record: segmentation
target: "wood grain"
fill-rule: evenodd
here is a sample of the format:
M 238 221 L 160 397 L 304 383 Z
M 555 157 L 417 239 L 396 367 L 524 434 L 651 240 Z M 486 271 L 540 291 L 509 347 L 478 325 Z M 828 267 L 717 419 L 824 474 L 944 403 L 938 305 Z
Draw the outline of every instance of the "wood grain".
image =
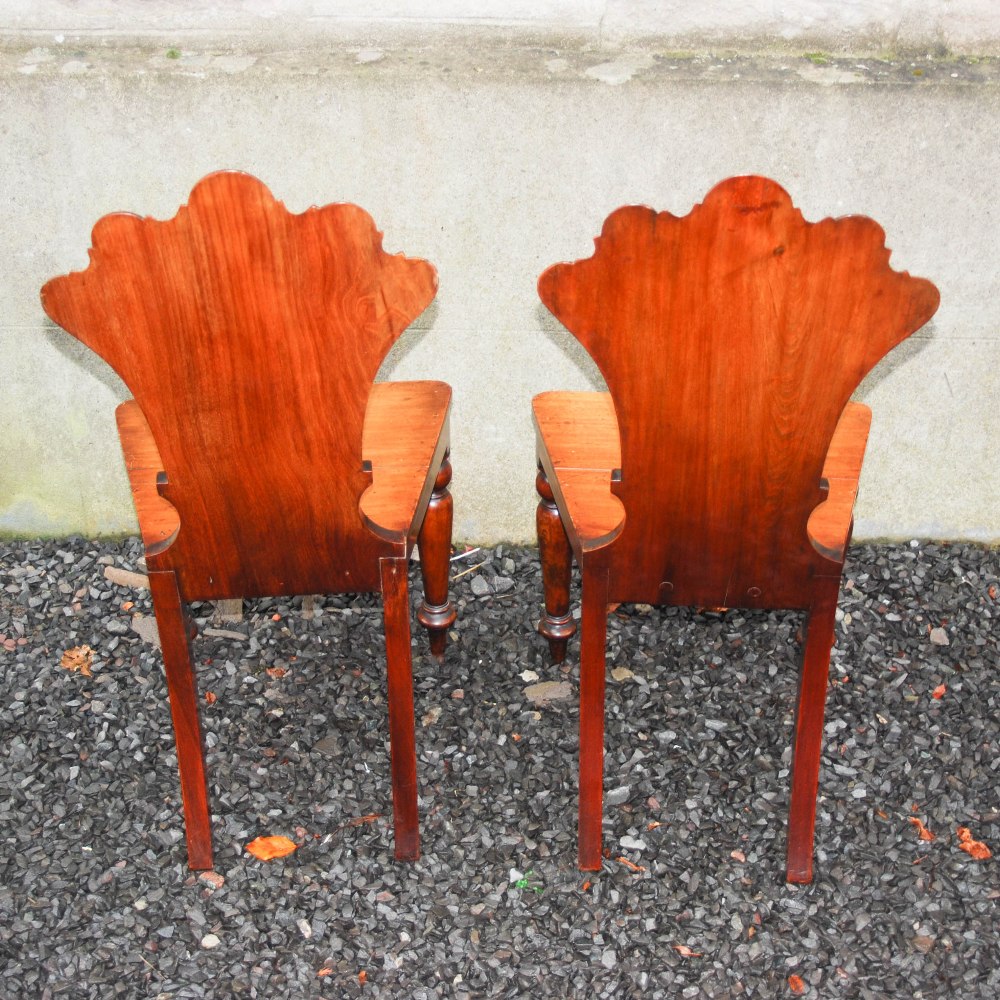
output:
M 807 607 L 810 580 L 824 559 L 810 543 L 806 524 L 822 496 L 823 463 L 841 413 L 861 379 L 885 353 L 928 320 L 938 305 L 938 292 L 929 282 L 892 271 L 880 226 L 861 216 L 807 223 L 781 187 L 762 177 L 739 177 L 722 183 L 682 219 L 643 207 L 621 208 L 608 217 L 591 258 L 549 268 L 538 281 L 541 300 L 585 346 L 603 373 L 614 402 L 621 439 L 621 480 L 611 486 L 628 513 L 621 535 L 608 541 L 616 549 L 610 587 L 613 600 L 655 601 L 668 581 L 674 603 L 710 606 Z
M 372 219 L 357 206 L 342 204 L 290 214 L 259 181 L 242 173 L 218 173 L 201 181 L 173 219 L 162 221 L 123 214 L 107 216 L 95 225 L 89 268 L 46 283 L 41 298 L 49 316 L 109 362 L 129 387 L 152 432 L 165 473 L 160 492 L 177 511 L 180 525 L 172 544 L 150 556 L 150 569 L 174 570 L 185 600 L 379 589 L 378 559 L 400 548 L 377 538 L 359 518 L 359 500 L 372 481 L 362 464 L 362 429 L 375 372 L 401 331 L 433 300 L 437 275 L 428 262 L 385 254 Z
M 808 224 L 779 185 L 761 176 L 725 180 L 683 219 L 642 207 L 620 208 L 606 220 L 593 257 L 549 268 L 539 279 L 540 298 L 588 350 L 606 379 L 609 393 L 546 392 L 533 401 L 543 498 L 551 496 L 582 574 L 579 860 L 582 869 L 601 866 L 604 626 L 608 602 L 638 602 L 709 607 L 797 608 L 807 611 L 807 634 L 798 700 L 786 874 L 791 881 L 810 881 L 825 702 L 837 598 L 871 418 L 868 407 L 848 401 L 862 379 L 884 354 L 930 319 L 940 300 L 932 283 L 891 270 L 881 227 L 859 216 Z M 540 504 L 538 525 L 547 607 L 564 608 L 566 572 L 551 520 Z
M 397 858 L 419 857 L 407 567 L 409 554 L 426 518 L 434 524 L 428 562 L 437 618 L 428 625 L 436 652 L 443 648 L 442 628 L 455 619 L 447 593 L 451 498 L 441 477 L 449 446 L 450 387 L 438 381 L 372 384 L 377 370 L 396 338 L 435 296 L 436 274 L 427 261 L 387 255 L 371 217 L 354 205 L 333 205 L 290 214 L 259 181 L 242 173 L 218 173 L 201 180 L 174 218 L 164 221 L 121 214 L 104 217 L 95 227 L 88 269 L 48 281 L 41 297 L 47 314 L 111 364 L 135 395 L 117 410 L 119 431 L 143 540 L 163 652 L 176 739 L 191 868 L 212 866 L 211 829 L 199 719 L 199 702 L 183 603 L 194 600 L 354 591 L 384 591 Z

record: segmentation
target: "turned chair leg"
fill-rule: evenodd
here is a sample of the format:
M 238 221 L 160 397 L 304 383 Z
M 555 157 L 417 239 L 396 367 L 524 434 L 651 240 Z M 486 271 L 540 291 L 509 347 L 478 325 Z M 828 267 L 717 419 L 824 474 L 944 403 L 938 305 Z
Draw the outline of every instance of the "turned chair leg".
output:
M 415 739 L 409 597 L 406 559 L 381 559 L 381 574 L 387 659 L 389 728 L 395 843 L 395 857 L 399 860 L 417 860 L 420 855 L 417 796 Z
M 541 498 L 536 511 L 536 525 L 543 580 L 545 613 L 538 625 L 538 630 L 548 641 L 551 658 L 557 665 L 565 660 L 568 641 L 577 630 L 570 613 L 570 594 L 572 555 L 570 544 L 549 483 L 543 470 L 539 468 L 535 488 Z
M 792 883 L 809 883 L 812 879 L 814 833 L 820 762 L 823 741 L 825 705 L 832 647 L 834 642 L 835 616 L 840 583 L 838 578 L 827 582 L 810 612 L 807 623 L 800 677 L 792 762 L 792 786 L 789 813 L 786 878 Z
M 148 574 L 164 664 L 175 737 L 185 822 L 189 867 L 193 870 L 211 869 L 213 865 L 211 829 L 196 682 L 189 643 L 193 631 L 185 613 L 174 573 L 167 571 L 153 571 Z
M 455 621 L 458 613 L 450 600 L 448 591 L 453 514 L 453 502 L 448 486 L 452 477 L 451 462 L 446 454 L 434 483 L 434 487 L 418 537 L 419 554 L 424 596 L 417 613 L 418 621 L 428 630 L 431 653 L 439 659 L 444 655 L 448 630 Z
M 582 598 L 580 664 L 580 733 L 578 843 L 578 861 L 580 870 L 600 870 L 602 861 L 603 771 L 604 743 L 605 669 L 608 598 L 608 570 L 606 566 L 591 567 L 586 561 L 582 568 Z

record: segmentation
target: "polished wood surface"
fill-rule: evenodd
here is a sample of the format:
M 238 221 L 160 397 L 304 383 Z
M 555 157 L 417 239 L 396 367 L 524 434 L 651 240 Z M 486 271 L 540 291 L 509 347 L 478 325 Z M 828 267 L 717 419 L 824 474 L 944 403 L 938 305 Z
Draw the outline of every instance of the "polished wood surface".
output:
M 555 506 L 582 573 L 581 657 L 580 864 L 585 870 L 600 867 L 601 761 L 603 735 L 603 625 L 608 603 L 628 601 L 708 607 L 794 608 L 809 613 L 796 725 L 787 873 L 791 881 L 809 881 L 826 686 L 836 603 L 871 417 L 868 407 L 849 401 L 862 378 L 888 351 L 930 319 L 940 300 L 932 283 L 892 270 L 881 227 L 861 216 L 807 223 L 780 185 L 762 177 L 736 177 L 717 185 L 688 215 L 680 218 L 643 207 L 624 207 L 609 215 L 590 258 L 549 268 L 538 281 L 541 300 L 585 346 L 606 378 L 608 393 L 547 392 L 533 400 L 540 470 L 539 538 L 547 609 L 539 625 L 557 662 L 565 655 L 565 641 L 551 625 L 564 615 L 566 570 L 549 508 Z
M 219 172 L 201 181 L 174 218 L 164 221 L 124 214 L 106 216 L 95 225 L 88 269 L 49 281 L 41 292 L 47 314 L 111 364 L 132 392 L 158 447 L 165 475 L 159 491 L 177 511 L 182 527 L 171 545 L 150 556 L 150 568 L 175 571 L 185 599 L 249 597 L 300 590 L 315 593 L 378 588 L 377 558 L 391 551 L 358 518 L 359 501 L 373 479 L 362 463 L 362 428 L 376 370 L 401 332 L 433 300 L 437 275 L 427 262 L 384 253 L 374 221 L 360 208 L 342 203 L 290 214 L 259 181 L 244 174 Z
M 934 285 L 891 270 L 881 228 L 869 218 L 851 217 L 808 224 L 779 185 L 761 177 L 739 177 L 720 184 L 688 215 L 680 218 L 643 207 L 625 207 L 608 216 L 591 258 L 550 268 L 538 280 L 541 300 L 583 344 L 602 371 L 614 403 L 621 439 L 621 479 L 610 486 L 627 511 L 610 575 L 614 600 L 657 601 L 667 582 L 674 603 L 709 606 L 808 607 L 808 582 L 825 560 L 810 543 L 805 525 L 822 498 L 822 466 L 841 413 L 862 378 L 886 352 L 927 321 L 939 303 Z
M 117 409 L 120 436 L 145 549 L 174 722 L 191 868 L 211 867 L 211 830 L 186 601 L 349 591 L 382 591 L 385 609 L 396 851 L 400 859 L 419 856 L 407 568 L 409 553 L 420 535 L 427 604 L 435 613 L 425 616 L 434 654 L 441 655 L 455 613 L 447 592 L 451 520 L 449 433 L 450 388 L 441 382 L 372 383 L 393 342 L 436 294 L 436 273 L 427 261 L 386 254 L 372 219 L 356 205 L 338 204 L 290 214 L 259 180 L 240 173 L 217 173 L 202 180 L 175 216 L 167 222 L 118 213 L 96 223 L 88 269 L 51 280 L 41 291 L 47 314 L 111 364 L 135 396 Z

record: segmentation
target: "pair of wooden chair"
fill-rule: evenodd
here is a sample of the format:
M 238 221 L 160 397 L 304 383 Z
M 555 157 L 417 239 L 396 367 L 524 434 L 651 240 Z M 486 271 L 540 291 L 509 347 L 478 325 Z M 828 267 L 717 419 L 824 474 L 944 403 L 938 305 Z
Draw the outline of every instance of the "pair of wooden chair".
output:
M 801 609 L 809 614 L 795 737 L 787 874 L 792 881 L 809 881 L 826 686 L 837 596 L 871 413 L 848 399 L 866 372 L 892 347 L 930 318 L 939 300 L 932 284 L 891 270 L 881 228 L 860 216 L 807 224 L 778 184 L 756 176 L 725 180 L 683 219 L 633 206 L 609 216 L 592 258 L 548 269 L 538 283 L 542 300 L 591 353 L 607 381 L 608 393 L 547 393 L 535 399 L 541 501 L 537 518 L 546 599 L 541 630 L 559 662 L 575 629 L 568 604 L 573 555 L 582 574 L 579 867 L 600 867 L 606 614 L 612 601 Z M 452 512 L 448 426 L 450 387 L 440 382 L 372 383 L 389 347 L 435 295 L 436 273 L 428 262 L 385 254 L 371 217 L 353 205 L 333 205 L 291 215 L 260 182 L 242 173 L 210 174 L 169 222 L 117 213 L 96 223 L 88 269 L 49 281 L 41 295 L 49 316 L 111 363 L 134 395 L 117 410 L 119 429 L 146 554 L 174 724 L 191 868 L 212 867 L 211 834 L 196 686 L 184 607 L 190 601 L 303 593 L 382 592 L 384 605 L 396 857 L 419 857 L 407 564 L 418 541 L 425 594 L 417 614 L 439 656 L 456 613 L 447 593 Z

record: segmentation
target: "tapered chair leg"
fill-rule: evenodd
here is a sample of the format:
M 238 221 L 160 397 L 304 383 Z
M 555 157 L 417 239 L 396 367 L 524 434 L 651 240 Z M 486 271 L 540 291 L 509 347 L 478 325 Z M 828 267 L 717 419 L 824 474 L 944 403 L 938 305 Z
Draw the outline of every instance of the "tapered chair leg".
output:
M 428 630 L 431 653 L 440 659 L 444 654 L 448 630 L 457 618 L 455 606 L 449 599 L 448 589 L 453 515 L 453 502 L 448 486 L 452 477 L 451 463 L 446 455 L 436 478 L 433 490 L 418 537 L 421 573 L 425 595 L 417 613 L 418 621 Z
M 153 571 L 148 574 L 164 664 L 175 737 L 185 822 L 189 867 L 194 870 L 211 869 L 213 864 L 210 816 L 209 812 L 202 737 L 195 675 L 189 646 L 190 630 L 173 571 Z
M 536 525 L 543 580 L 545 612 L 538 625 L 538 630 L 548 641 L 552 661 L 558 664 L 565 660 L 568 641 L 577 630 L 570 613 L 570 594 L 572 559 L 571 547 L 549 483 L 540 467 L 536 480 L 536 490 L 541 498 L 536 511 Z
M 582 598 L 580 664 L 580 733 L 578 847 L 578 861 L 580 870 L 598 870 L 601 866 L 601 836 L 603 809 L 603 788 L 605 669 L 608 593 L 608 571 L 606 566 L 590 566 L 586 561 L 582 568 Z
M 814 829 L 824 726 L 824 718 L 831 652 L 834 640 L 835 616 L 840 582 L 839 578 L 822 582 L 822 590 L 809 614 L 800 675 L 792 764 L 792 786 L 789 815 L 786 879 L 794 883 L 809 883 L 812 879 Z
M 420 855 L 417 802 L 416 764 L 409 598 L 407 576 L 407 561 L 403 559 L 381 559 L 381 574 L 387 659 L 389 725 L 395 841 L 395 857 L 400 860 L 417 860 Z

